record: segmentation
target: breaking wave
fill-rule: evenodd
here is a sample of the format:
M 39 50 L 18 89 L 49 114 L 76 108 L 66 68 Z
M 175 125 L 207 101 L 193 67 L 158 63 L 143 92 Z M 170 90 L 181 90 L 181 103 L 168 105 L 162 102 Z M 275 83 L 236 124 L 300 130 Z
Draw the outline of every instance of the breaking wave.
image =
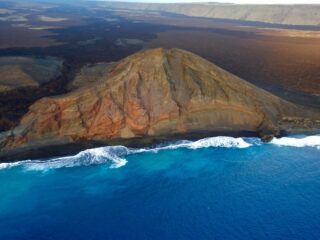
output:
M 73 156 L 70 156 L 55 158 L 43 161 L 44 160 L 27 160 L 18 162 L 10 163 L 0 163 L 0 169 L 9 168 L 19 166 L 21 166 L 28 170 L 47 170 L 52 169 L 73 167 L 82 166 L 86 166 L 96 164 L 100 164 L 108 162 L 112 162 L 110 168 L 117 168 L 125 165 L 127 162 L 124 158 L 120 157 L 129 153 L 129 149 L 123 146 L 109 146 L 107 147 L 103 147 L 90 149 L 82 151 L 77 154 Z
M 258 138 L 237 138 L 221 136 L 219 137 L 213 137 L 201 139 L 197 141 L 188 141 L 186 140 L 157 145 L 156 147 L 148 148 L 134 149 L 121 146 L 109 146 L 85 150 L 80 152 L 76 155 L 50 159 L 45 161 L 41 160 L 28 160 L 10 163 L 0 163 L 0 169 L 5 169 L 20 166 L 27 170 L 38 170 L 43 171 L 51 169 L 85 166 L 97 164 L 111 163 L 110 168 L 118 168 L 123 166 L 128 162 L 125 158 L 127 155 L 148 152 L 156 153 L 163 150 L 172 150 L 180 148 L 194 149 L 214 147 L 229 148 L 247 148 L 251 146 L 259 146 L 263 144 Z M 295 137 L 285 137 L 272 140 L 269 144 L 280 146 L 295 147 L 315 147 L 320 150 L 320 135 L 310 136 L 297 138 Z
M 146 148 L 142 149 L 132 150 L 131 151 L 135 153 L 144 152 L 157 152 L 161 150 L 171 150 L 181 148 L 195 149 L 204 148 L 214 147 L 233 148 L 246 148 L 251 146 L 252 144 L 247 142 L 242 138 L 236 138 L 230 137 L 220 136 L 218 137 L 214 137 L 206 138 L 195 141 L 189 141 L 185 140 L 174 142 L 169 144 L 165 144 L 159 145 L 154 148 Z
M 276 138 L 274 139 L 269 143 L 274 144 L 279 146 L 298 147 L 315 147 L 319 149 L 320 149 L 320 135 L 317 135 L 313 136 L 307 136 L 299 138 L 288 137 Z

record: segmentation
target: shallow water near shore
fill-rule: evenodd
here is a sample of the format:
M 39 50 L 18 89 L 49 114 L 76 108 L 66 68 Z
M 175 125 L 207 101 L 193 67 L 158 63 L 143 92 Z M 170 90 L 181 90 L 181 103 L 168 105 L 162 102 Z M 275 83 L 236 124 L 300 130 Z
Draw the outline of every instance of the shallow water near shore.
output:
M 12 240 L 27 239 L 291 239 L 320 239 L 320 135 L 280 138 L 269 143 L 263 143 L 257 138 L 212 137 L 195 141 L 182 141 L 164 144 L 151 148 L 131 149 L 121 146 L 90 149 L 73 156 L 51 159 L 45 162 L 34 160 L 0 164 L 0 239 Z

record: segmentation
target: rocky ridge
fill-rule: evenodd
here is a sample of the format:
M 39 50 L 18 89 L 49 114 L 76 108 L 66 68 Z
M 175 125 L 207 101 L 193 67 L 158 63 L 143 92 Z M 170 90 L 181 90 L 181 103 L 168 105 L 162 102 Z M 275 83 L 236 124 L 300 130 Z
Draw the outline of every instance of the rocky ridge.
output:
M 0 159 L 7 159 L 7 156 L 15 156 L 20 150 L 21 158 L 26 156 L 27 150 L 66 144 L 74 144 L 86 142 L 97 142 L 104 144 L 110 144 L 143 141 L 148 138 L 153 139 L 180 135 L 185 137 L 200 133 L 212 134 L 216 132 L 232 133 L 247 132 L 255 133 L 265 137 L 279 135 L 282 130 L 320 128 L 320 111 L 301 107 L 283 100 L 237 77 L 202 58 L 187 51 L 176 49 L 152 49 L 143 51 L 128 57 L 113 66 L 106 75 L 101 75 L 97 82 L 76 89 L 65 95 L 44 98 L 34 103 L 30 108 L 28 113 L 22 118 L 19 126 L 8 132 L 2 133 Z M 306 121 L 309 126 L 304 126 Z

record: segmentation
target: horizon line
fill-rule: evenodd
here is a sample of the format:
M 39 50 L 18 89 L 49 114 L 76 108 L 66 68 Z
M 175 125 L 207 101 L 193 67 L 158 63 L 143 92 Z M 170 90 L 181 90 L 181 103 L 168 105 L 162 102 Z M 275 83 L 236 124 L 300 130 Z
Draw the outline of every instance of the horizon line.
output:
M 132 0 L 88 0 L 91 1 L 110 2 L 127 3 L 135 3 L 154 4 L 203 4 L 230 5 L 269 5 L 280 6 L 285 5 L 283 6 L 290 5 L 320 5 L 320 2 L 310 3 L 244 3 L 230 2 L 226 2 L 206 1 L 198 1 L 200 2 L 194 1 L 187 2 L 175 1 L 168 1 L 166 2 L 160 1 Z

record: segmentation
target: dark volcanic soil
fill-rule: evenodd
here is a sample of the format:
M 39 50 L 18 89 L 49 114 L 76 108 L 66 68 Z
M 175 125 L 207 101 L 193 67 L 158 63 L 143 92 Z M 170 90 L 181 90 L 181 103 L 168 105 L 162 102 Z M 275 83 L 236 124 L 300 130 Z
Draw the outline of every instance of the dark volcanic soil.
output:
M 316 94 L 320 94 L 320 38 L 302 38 L 248 35 L 238 35 L 212 31 L 194 31 L 180 30 L 178 31 L 170 31 L 159 33 L 157 39 L 153 40 L 148 46 L 153 47 L 157 47 L 161 46 L 167 48 L 176 47 L 190 50 L 204 57 L 227 70 L 251 82 L 267 88 L 272 91 L 278 87 L 282 87 L 282 89 L 297 90 Z
M 164 47 L 168 48 L 177 47 L 191 51 L 209 60 L 244 79 L 268 90 L 275 94 L 294 102 L 319 108 L 320 102 L 320 43 L 319 32 L 312 32 L 291 30 L 271 31 L 260 26 L 243 26 L 241 22 L 220 21 L 214 21 L 206 19 L 156 14 L 147 14 L 143 12 L 111 12 L 107 9 L 96 8 L 94 3 L 88 3 L 84 6 L 80 4 L 55 6 L 47 9 L 38 9 L 39 15 L 70 19 L 62 22 L 40 22 L 39 18 L 31 15 L 27 16 L 28 24 L 36 26 L 59 26 L 55 29 L 35 30 L 11 26 L 20 22 L 0 22 L 0 56 L 55 56 L 65 59 L 64 76 L 37 89 L 23 89 L 0 95 L 0 131 L 6 130 L 15 125 L 33 102 L 41 97 L 60 94 L 67 91 L 66 86 L 75 74 L 82 66 L 92 63 L 117 61 L 144 48 L 153 47 Z M 32 14 L 33 6 L 19 11 L 15 8 L 16 14 Z M 12 4 L 1 3 L 3 7 L 10 8 Z

